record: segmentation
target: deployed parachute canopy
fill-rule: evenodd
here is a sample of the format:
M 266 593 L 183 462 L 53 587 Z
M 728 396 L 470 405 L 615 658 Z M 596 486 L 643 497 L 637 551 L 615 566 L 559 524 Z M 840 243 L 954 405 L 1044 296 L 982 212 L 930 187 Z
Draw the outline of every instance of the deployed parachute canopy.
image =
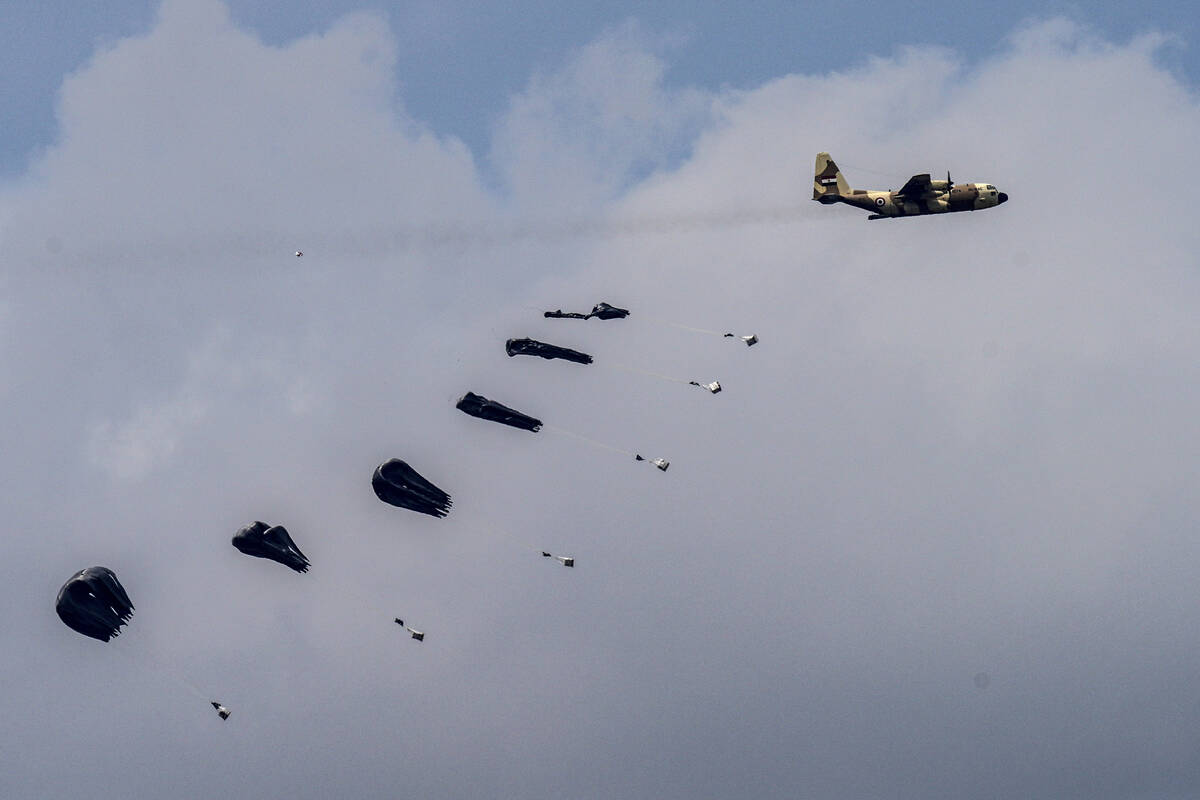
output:
M 62 586 L 56 599 L 56 611 L 66 625 L 80 634 L 106 642 L 119 635 L 120 628 L 130 620 L 134 608 L 128 596 L 112 570 L 98 565 L 78 571 Z
M 406 625 L 401 618 L 395 618 L 394 622 L 407 630 L 413 639 L 419 641 L 423 641 L 425 634 Z
M 273 560 L 301 573 L 307 572 L 310 562 L 294 543 L 284 526 L 270 526 L 258 520 L 251 524 L 240 529 L 232 539 L 232 545 L 240 551 L 248 555 Z
M 601 302 L 596 305 L 588 316 L 598 318 L 602 320 L 619 319 L 629 316 L 630 312 L 629 310 L 616 307 L 605 302 Z
M 379 499 L 388 504 L 441 518 L 448 514 L 452 503 L 451 496 L 427 480 L 413 469 L 405 461 L 393 458 L 378 466 L 372 477 L 372 486 Z
M 586 319 L 594 317 L 604 320 L 625 318 L 630 314 L 629 310 L 616 307 L 604 302 L 600 302 L 594 306 L 591 312 L 587 314 L 576 312 L 564 312 L 560 310 L 544 312 L 544 318 L 559 318 Z
M 455 404 L 458 409 L 472 416 L 526 430 L 537 432 L 542 426 L 542 421 L 529 416 L 482 396 L 468 392 Z
M 562 359 L 581 364 L 591 364 L 593 360 L 590 355 L 571 349 L 550 344 L 527 338 L 506 340 L 506 351 L 508 356 L 525 355 L 537 356 L 546 359 Z

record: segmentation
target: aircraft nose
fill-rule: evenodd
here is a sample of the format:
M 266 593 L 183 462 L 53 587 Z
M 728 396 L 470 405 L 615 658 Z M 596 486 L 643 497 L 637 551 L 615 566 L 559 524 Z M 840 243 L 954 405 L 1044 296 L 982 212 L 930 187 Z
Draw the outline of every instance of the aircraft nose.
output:
M 1002 204 L 1008 201 L 1008 196 L 1005 192 L 1000 192 L 998 196 L 998 204 Z

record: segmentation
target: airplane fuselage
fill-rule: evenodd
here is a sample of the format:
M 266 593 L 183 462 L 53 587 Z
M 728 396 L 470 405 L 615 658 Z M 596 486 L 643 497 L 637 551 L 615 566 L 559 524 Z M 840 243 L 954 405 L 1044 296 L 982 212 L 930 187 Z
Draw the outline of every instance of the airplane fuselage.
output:
M 956 184 L 950 190 L 936 187 L 945 181 L 935 181 L 934 192 L 924 197 L 911 198 L 894 191 L 851 190 L 851 194 L 827 196 L 823 202 L 842 202 L 872 212 L 869 219 L 886 218 L 978 210 L 993 207 L 1007 200 L 1007 196 L 997 191 L 995 186 L 980 183 Z
M 1009 199 L 993 185 L 980 183 L 954 183 L 948 172 L 946 180 L 933 180 L 928 173 L 914 175 L 897 191 L 881 191 L 852 189 L 828 153 L 822 152 L 817 155 L 814 174 L 813 199 L 823 204 L 845 203 L 870 212 L 868 219 L 888 218 L 980 210 L 1001 205 Z

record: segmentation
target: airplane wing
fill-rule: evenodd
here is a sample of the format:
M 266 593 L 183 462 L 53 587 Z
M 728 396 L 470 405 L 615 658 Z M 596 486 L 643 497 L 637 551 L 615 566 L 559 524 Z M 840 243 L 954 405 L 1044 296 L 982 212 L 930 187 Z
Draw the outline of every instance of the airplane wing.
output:
M 898 194 L 914 199 L 920 198 L 932 193 L 931 179 L 930 174 L 926 173 L 912 176 L 899 191 Z

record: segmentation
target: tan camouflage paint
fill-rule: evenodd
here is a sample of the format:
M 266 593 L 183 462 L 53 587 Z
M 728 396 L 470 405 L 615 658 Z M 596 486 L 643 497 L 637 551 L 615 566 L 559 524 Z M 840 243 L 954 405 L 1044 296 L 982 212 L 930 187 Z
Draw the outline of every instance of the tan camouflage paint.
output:
M 872 191 L 851 189 L 836 164 L 825 151 L 817 155 L 815 165 L 813 199 L 823 204 L 844 203 L 872 212 L 867 219 L 872 219 L 979 210 L 996 206 L 1007 201 L 1008 196 L 989 184 L 975 183 L 967 184 L 951 183 L 943 180 L 931 180 L 929 174 L 920 174 L 913 177 L 906 186 L 912 185 L 919 188 L 920 194 L 904 194 L 900 191 Z

